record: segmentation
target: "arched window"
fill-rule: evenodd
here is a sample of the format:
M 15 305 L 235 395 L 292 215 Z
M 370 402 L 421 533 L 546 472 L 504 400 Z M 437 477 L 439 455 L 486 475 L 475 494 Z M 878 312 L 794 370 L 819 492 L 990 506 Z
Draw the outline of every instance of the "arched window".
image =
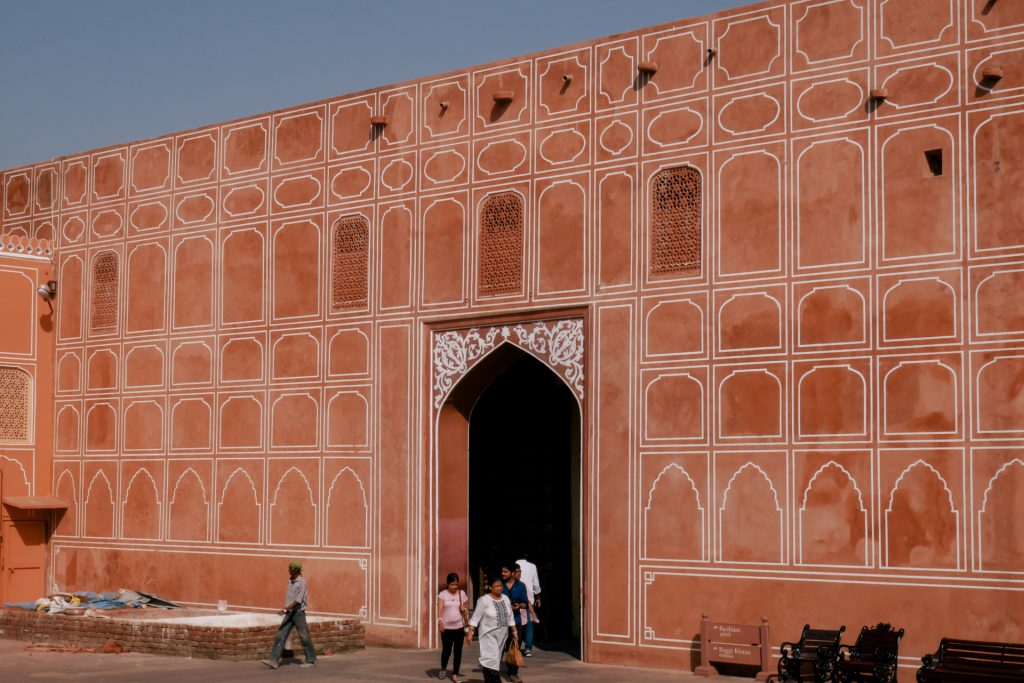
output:
M 504 192 L 488 196 L 482 203 L 480 217 L 479 288 L 481 296 L 489 296 L 520 293 L 522 289 L 523 251 L 523 233 L 524 215 L 522 198 L 515 192 Z
M 333 312 L 366 307 L 368 299 L 368 262 L 369 228 L 367 220 L 361 216 L 351 216 L 340 219 L 334 226 L 332 238 L 332 264 L 331 307 Z
M 27 443 L 31 440 L 32 377 L 21 368 L 0 366 L 0 443 Z
M 91 291 L 91 303 L 90 330 L 95 333 L 110 332 L 116 331 L 118 319 L 118 305 L 119 273 L 118 254 L 112 251 L 104 251 L 97 254 L 93 261 Z
M 691 271 L 699 271 L 701 267 L 702 183 L 700 171 L 688 165 L 660 170 L 654 177 L 652 184 L 650 246 L 650 270 L 653 275 L 661 275 Z

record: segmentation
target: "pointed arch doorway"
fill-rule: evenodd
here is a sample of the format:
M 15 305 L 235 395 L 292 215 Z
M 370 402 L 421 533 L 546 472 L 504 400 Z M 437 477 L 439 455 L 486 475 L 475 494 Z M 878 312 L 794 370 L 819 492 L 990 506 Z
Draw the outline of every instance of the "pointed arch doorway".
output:
M 579 657 L 582 630 L 581 589 L 584 538 L 582 533 L 583 375 L 583 318 L 571 318 L 434 332 L 433 338 L 432 403 L 437 507 L 435 585 L 442 583 L 447 572 L 457 572 L 475 597 L 481 592 L 482 574 L 525 555 L 538 566 L 542 587 L 541 623 L 534 631 L 538 646 L 564 649 Z

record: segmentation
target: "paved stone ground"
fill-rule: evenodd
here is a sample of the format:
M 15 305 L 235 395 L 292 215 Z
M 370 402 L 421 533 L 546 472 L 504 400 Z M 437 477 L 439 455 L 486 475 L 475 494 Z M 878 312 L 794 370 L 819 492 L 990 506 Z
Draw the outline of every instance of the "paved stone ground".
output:
M 276 671 L 265 668 L 259 662 L 228 662 L 137 654 L 105 654 L 59 652 L 34 649 L 24 642 L 0 639 L 0 681 L 15 683 L 25 681 L 99 681 L 119 683 L 172 683 L 234 682 L 259 683 L 277 681 L 362 681 L 370 683 L 390 681 L 437 681 L 439 652 L 433 651 L 375 648 L 320 659 L 315 669 L 301 669 L 297 662 L 285 663 Z M 560 652 L 542 652 L 536 650 L 520 673 L 524 683 L 607 683 L 622 681 L 645 683 L 665 683 L 683 680 L 708 681 L 683 672 L 586 664 Z M 477 662 L 477 648 L 475 644 L 464 651 L 462 679 L 468 683 L 481 683 L 483 679 Z M 717 681 L 747 681 L 751 679 L 718 677 Z

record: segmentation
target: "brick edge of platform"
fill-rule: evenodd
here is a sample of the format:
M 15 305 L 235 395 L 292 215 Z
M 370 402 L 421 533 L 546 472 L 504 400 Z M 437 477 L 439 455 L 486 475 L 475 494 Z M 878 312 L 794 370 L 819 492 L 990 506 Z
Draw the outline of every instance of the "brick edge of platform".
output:
M 0 638 L 63 646 L 97 649 L 114 640 L 126 652 L 131 652 L 237 661 L 261 659 L 267 657 L 277 631 L 278 626 L 232 627 L 160 623 L 101 616 L 74 616 L 6 609 L 0 609 Z M 327 655 L 363 649 L 365 645 L 365 628 L 360 621 L 353 619 L 333 619 L 329 621 L 309 623 L 309 629 L 318 654 Z M 293 630 L 292 637 L 297 646 L 298 640 Z

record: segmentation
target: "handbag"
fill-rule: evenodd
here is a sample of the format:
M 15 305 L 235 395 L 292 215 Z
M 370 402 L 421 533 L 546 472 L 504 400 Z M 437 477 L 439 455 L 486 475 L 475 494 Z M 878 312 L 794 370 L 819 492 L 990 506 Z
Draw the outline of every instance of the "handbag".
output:
M 524 659 L 516 643 L 513 643 L 509 648 L 505 659 L 508 665 L 516 667 L 520 667 L 524 665 Z

